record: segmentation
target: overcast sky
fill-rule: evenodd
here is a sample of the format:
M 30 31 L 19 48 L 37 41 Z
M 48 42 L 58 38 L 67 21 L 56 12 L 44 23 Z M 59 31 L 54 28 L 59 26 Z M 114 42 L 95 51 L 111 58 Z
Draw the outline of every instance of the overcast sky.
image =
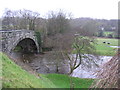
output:
M 1 17 L 5 9 L 17 10 L 20 9 L 26 9 L 39 12 L 42 15 L 40 16 L 44 16 L 47 12 L 48 14 L 48 11 L 55 11 L 61 9 L 65 11 L 66 12 L 70 12 L 72 13 L 74 18 L 84 17 L 88 17 L 102 19 L 117 19 L 118 17 L 118 1 L 120 0 L 0 0 L 0 15 Z

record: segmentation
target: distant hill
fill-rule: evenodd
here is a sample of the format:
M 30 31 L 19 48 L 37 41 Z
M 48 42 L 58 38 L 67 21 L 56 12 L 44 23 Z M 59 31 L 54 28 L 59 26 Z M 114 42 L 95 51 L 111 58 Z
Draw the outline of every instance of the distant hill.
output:
M 99 28 L 103 27 L 105 29 L 103 30 L 110 31 L 116 31 L 114 30 L 118 29 L 118 20 L 116 19 L 106 20 L 108 19 L 99 19 L 85 18 L 76 18 L 71 20 L 71 25 L 78 25 L 82 27 L 83 26 L 88 22 L 93 21 L 94 21 L 98 24 Z

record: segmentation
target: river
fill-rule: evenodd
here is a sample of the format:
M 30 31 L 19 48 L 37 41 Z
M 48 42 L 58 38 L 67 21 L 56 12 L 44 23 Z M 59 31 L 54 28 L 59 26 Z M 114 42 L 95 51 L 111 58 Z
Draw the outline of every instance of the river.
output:
M 55 54 L 55 53 L 53 54 L 52 52 L 48 52 L 44 54 L 24 54 L 16 52 L 13 52 L 11 55 L 14 59 L 16 63 L 23 67 L 24 66 L 28 65 L 28 68 L 31 68 L 32 70 L 37 72 L 40 73 L 45 73 L 43 74 L 50 73 L 54 73 L 67 74 L 69 71 L 69 65 L 67 60 L 60 59 L 56 59 Z M 81 65 L 76 69 L 75 69 L 73 73 L 70 75 L 74 77 L 85 78 L 96 78 L 95 75 L 92 74 L 96 71 L 95 70 L 99 68 L 99 67 L 94 66 L 94 64 L 91 68 L 87 68 L 83 66 L 85 65 Z M 95 58 L 97 62 L 96 62 L 99 66 L 102 65 L 108 61 L 113 57 L 110 56 L 99 56 L 99 60 L 98 61 L 95 57 L 94 60 Z M 83 61 L 85 61 L 84 59 Z M 29 70 L 31 69 L 27 69 Z M 25 64 L 27 65 L 24 65 Z
M 83 65 L 81 65 L 76 69 L 74 70 L 71 76 L 75 77 L 84 78 L 96 78 L 95 73 L 96 70 L 100 68 L 98 67 L 93 65 L 93 67 L 91 68 L 86 68 L 81 66 Z M 109 61 L 112 57 L 113 56 L 99 56 L 99 59 L 96 63 L 100 66 Z

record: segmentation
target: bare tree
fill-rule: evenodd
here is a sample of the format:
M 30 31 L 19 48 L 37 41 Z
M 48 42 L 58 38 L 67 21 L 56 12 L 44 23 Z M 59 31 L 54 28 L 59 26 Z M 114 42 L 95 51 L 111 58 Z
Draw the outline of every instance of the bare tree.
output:
M 60 68 L 57 66 L 60 66 L 60 62 L 64 62 L 65 59 L 62 57 L 62 55 L 61 51 L 66 48 L 69 47 L 70 42 L 71 44 L 70 39 L 70 35 L 68 35 L 69 33 L 69 27 L 70 29 L 69 24 L 69 19 L 67 17 L 66 13 L 64 13 L 64 12 L 60 10 L 58 13 L 52 12 L 51 11 L 48 15 L 47 24 L 47 34 L 45 38 L 44 39 L 44 48 L 52 49 L 52 54 L 54 54 L 49 56 L 51 57 L 55 57 L 53 58 L 57 61 L 55 62 L 56 64 L 56 68 Z M 57 69 L 57 73 L 58 71 L 60 69 Z
M 48 43 L 52 42 L 51 45 L 52 47 L 53 45 L 53 50 L 58 52 L 55 53 L 60 53 L 57 55 L 62 55 L 63 60 L 68 60 L 70 68 L 70 70 L 69 74 L 70 74 L 83 63 L 87 65 L 86 66 L 90 67 L 90 63 L 94 63 L 96 66 L 96 63 L 94 59 L 93 61 L 93 56 L 88 54 L 95 54 L 95 49 L 93 45 L 94 41 L 94 39 L 92 37 L 84 37 L 88 35 L 89 36 L 90 32 L 87 32 L 87 35 L 85 35 L 80 32 L 79 31 L 83 28 L 71 28 L 70 24 L 70 20 L 72 19 L 68 19 L 64 13 L 60 11 L 60 12 L 56 14 L 57 13 L 51 12 L 48 19 L 47 29 L 48 27 L 48 38 L 52 40 L 47 41 L 49 42 Z M 83 58 L 87 58 L 86 62 L 85 60 L 84 62 Z M 85 27 L 84 29 L 87 31 Z M 85 36 L 80 36 L 83 35 Z
M 93 64 L 97 66 L 96 61 L 92 58 L 96 58 L 90 54 L 96 55 L 95 54 L 95 49 L 93 45 L 94 41 L 95 40 L 91 38 L 91 39 L 88 37 L 78 35 L 80 34 L 75 34 L 75 36 L 74 41 L 72 45 L 72 49 L 71 52 L 68 53 L 68 51 L 64 51 L 63 54 L 66 59 L 69 60 L 70 70 L 69 74 L 73 74 L 71 73 L 82 64 L 84 64 L 84 66 L 91 67 L 92 63 Z
M 11 10 L 6 10 L 4 14 L 4 17 L 2 21 L 2 28 L 5 29 L 10 29 L 11 27 L 11 18 L 13 17 L 12 12 Z
M 69 20 L 67 19 L 67 15 L 61 10 L 57 13 L 53 12 L 53 11 L 49 13 L 48 17 L 47 26 L 48 31 L 48 35 L 52 35 L 50 36 L 57 34 L 58 33 L 62 34 L 69 29 Z
M 25 23 L 21 22 L 26 25 L 26 30 L 28 28 L 30 30 L 35 30 L 35 26 L 36 20 L 39 16 L 40 14 L 39 13 L 28 10 L 21 10 L 19 11 L 22 17 L 23 17 L 24 22 Z
M 36 27 L 35 23 L 36 25 L 36 20 L 37 20 L 40 14 L 39 13 L 28 10 L 18 10 L 14 11 L 10 10 L 6 10 L 3 17 L 3 23 L 2 21 L 3 27 L 3 29 L 24 29 L 35 30 L 35 25 Z

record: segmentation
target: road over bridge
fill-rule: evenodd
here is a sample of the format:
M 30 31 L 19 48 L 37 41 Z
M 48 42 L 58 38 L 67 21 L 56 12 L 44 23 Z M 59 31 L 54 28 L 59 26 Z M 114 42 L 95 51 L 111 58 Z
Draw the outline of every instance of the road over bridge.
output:
M 1 51 L 8 53 L 11 53 L 16 47 L 17 46 L 21 48 L 23 50 L 21 51 L 28 52 L 32 52 L 39 53 L 40 51 L 40 44 L 39 46 L 38 42 L 35 32 L 31 30 L 0 30 L 0 47 L 1 45 L 0 50 Z

